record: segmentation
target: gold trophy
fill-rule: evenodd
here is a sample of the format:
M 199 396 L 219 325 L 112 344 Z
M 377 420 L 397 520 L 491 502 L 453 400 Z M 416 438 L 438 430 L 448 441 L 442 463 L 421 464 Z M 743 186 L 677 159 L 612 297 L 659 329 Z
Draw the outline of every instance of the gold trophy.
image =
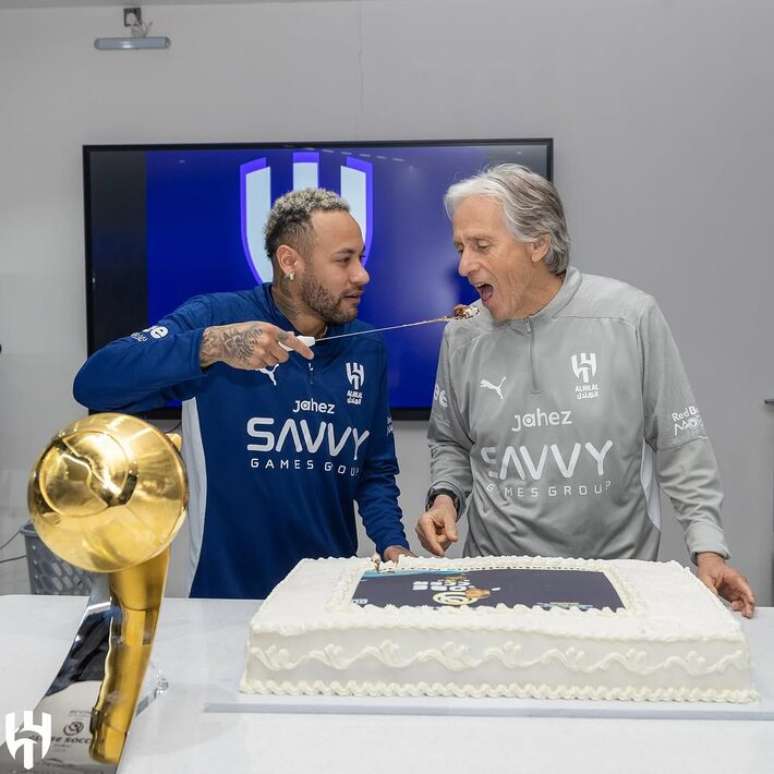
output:
M 71 564 L 96 574 L 89 603 L 66 660 L 35 712 L 53 714 L 55 727 L 82 728 L 78 744 L 53 744 L 45 757 L 33 767 L 35 772 L 114 772 L 118 766 L 137 703 L 150 656 L 166 580 L 171 543 L 184 521 L 188 495 L 184 465 L 179 453 L 180 436 L 168 436 L 134 416 L 111 413 L 93 415 L 69 425 L 53 438 L 35 465 L 29 484 L 28 503 L 35 529 L 48 548 Z M 22 771 L 4 747 L 0 747 L 0 773 Z

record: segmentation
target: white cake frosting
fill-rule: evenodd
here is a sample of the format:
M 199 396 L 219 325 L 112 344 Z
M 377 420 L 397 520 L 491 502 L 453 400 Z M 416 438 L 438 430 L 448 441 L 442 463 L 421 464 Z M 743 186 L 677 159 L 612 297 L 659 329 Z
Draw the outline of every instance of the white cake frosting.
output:
M 690 571 L 676 563 L 513 557 L 491 557 L 471 559 L 401 558 L 400 570 L 446 569 L 464 571 L 511 568 L 603 571 L 624 607 L 582 610 L 575 607 L 471 606 L 442 608 L 359 605 L 351 601 L 364 572 L 374 567 L 368 558 L 302 560 L 265 601 L 251 622 L 242 690 L 250 693 L 409 696 L 531 697 L 545 699 L 598 699 L 747 702 L 758 698 L 752 686 L 749 651 L 739 622 Z

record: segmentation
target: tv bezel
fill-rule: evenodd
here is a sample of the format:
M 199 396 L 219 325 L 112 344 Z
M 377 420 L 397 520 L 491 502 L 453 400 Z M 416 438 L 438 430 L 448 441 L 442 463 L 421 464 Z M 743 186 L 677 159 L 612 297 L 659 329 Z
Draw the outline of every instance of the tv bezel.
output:
M 521 139 L 444 139 L 402 140 L 336 141 L 251 142 L 199 143 L 90 144 L 82 146 L 84 211 L 86 307 L 87 337 L 87 353 L 90 357 L 97 348 L 94 341 L 94 295 L 92 279 L 93 260 L 90 230 L 91 212 L 90 154 L 94 152 L 127 151 L 234 150 L 250 149 L 291 150 L 312 149 L 319 146 L 334 148 L 373 148 L 415 146 L 532 145 L 544 145 L 547 151 L 546 178 L 553 181 L 553 137 Z M 390 409 L 393 420 L 428 420 L 431 407 L 404 407 Z M 180 407 L 162 407 L 137 414 L 145 419 L 180 419 L 181 411 Z

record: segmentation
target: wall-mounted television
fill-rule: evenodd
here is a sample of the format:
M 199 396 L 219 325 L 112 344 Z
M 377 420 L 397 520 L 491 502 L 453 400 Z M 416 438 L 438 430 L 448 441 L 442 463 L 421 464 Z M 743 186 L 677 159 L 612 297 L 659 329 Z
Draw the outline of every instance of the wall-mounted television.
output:
M 378 328 L 446 315 L 455 304 L 473 301 L 476 292 L 457 273 L 457 259 L 441 198 L 449 185 L 497 162 L 519 162 L 550 179 L 552 175 L 552 139 L 400 142 L 85 146 L 83 150 L 85 203 L 87 320 L 89 354 L 113 339 L 149 327 L 194 294 L 244 289 L 271 278 L 271 267 L 263 247 L 263 223 L 274 200 L 290 190 L 317 185 L 337 191 L 347 199 L 363 232 L 370 280 L 358 316 Z M 385 334 L 389 360 L 390 403 L 395 418 L 426 418 L 430 410 L 442 324 L 399 330 Z M 155 416 L 173 416 L 178 409 L 171 407 L 154 412 Z

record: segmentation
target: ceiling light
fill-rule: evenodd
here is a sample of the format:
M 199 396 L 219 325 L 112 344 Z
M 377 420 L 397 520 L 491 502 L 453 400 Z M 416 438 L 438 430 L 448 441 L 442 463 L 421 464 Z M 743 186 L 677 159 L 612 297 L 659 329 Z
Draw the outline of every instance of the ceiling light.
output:
M 171 41 L 169 37 L 163 36 L 148 36 L 146 37 L 110 37 L 96 38 L 94 42 L 95 48 L 99 50 L 164 49 L 171 47 Z
M 94 44 L 97 50 L 128 50 L 151 49 L 168 49 L 171 45 L 170 37 L 163 36 L 150 36 L 149 33 L 153 22 L 144 22 L 142 16 L 142 7 L 137 6 L 123 8 L 123 25 L 130 28 L 131 36 L 119 37 L 108 37 L 96 38 Z

